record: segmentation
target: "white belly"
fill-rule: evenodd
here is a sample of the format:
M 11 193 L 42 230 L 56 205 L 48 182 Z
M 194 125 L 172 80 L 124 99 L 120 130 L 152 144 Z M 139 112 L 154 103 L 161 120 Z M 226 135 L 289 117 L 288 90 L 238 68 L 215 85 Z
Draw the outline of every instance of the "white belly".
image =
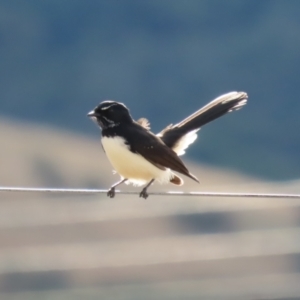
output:
M 156 180 L 161 183 L 168 183 L 173 176 L 173 175 L 170 169 L 162 170 L 158 168 L 149 162 L 140 155 L 130 152 L 128 145 L 124 144 L 124 139 L 120 137 L 103 137 L 101 141 L 106 154 L 110 162 L 115 170 L 119 173 L 122 178 L 126 178 L 132 183 L 137 185 L 141 185 L 147 183 L 154 178 Z

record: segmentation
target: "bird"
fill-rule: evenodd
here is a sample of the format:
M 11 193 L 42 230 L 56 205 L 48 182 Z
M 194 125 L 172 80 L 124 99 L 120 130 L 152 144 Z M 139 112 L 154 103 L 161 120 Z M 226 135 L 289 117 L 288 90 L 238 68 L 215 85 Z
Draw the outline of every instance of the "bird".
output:
M 149 121 L 144 118 L 135 121 L 130 114 L 130 112 L 126 105 L 120 102 L 110 100 L 106 100 L 102 102 L 86 115 L 98 124 L 102 132 L 101 143 L 108 159 L 116 172 L 120 175 L 121 179 L 110 187 L 106 195 L 111 198 L 115 197 L 115 188 L 122 183 L 131 183 L 137 186 L 144 186 L 139 196 L 145 199 L 149 196 L 147 190 L 154 181 L 158 182 L 162 184 L 171 183 L 179 186 L 183 184 L 183 179 L 173 172 L 182 174 L 199 183 L 197 177 L 190 172 L 179 156 L 183 155 L 190 144 L 196 140 L 198 130 L 204 125 L 228 113 L 239 109 L 246 105 L 248 98 L 247 93 L 234 91 L 221 95 L 183 120 L 175 125 L 171 124 L 157 134 L 151 133 Z

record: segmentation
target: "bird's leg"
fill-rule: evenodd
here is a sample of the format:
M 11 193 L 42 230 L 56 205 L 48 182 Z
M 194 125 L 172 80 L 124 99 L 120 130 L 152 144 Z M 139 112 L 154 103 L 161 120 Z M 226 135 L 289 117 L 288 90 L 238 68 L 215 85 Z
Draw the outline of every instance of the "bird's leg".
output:
M 155 179 L 152 179 L 142 190 L 139 196 L 140 197 L 144 198 L 145 199 L 148 197 L 147 188 L 153 183 Z
M 108 197 L 113 198 L 114 198 L 115 194 L 115 188 L 119 185 L 127 181 L 127 178 L 126 178 L 124 179 L 123 179 L 119 181 L 113 185 L 111 187 L 108 191 L 107 194 Z

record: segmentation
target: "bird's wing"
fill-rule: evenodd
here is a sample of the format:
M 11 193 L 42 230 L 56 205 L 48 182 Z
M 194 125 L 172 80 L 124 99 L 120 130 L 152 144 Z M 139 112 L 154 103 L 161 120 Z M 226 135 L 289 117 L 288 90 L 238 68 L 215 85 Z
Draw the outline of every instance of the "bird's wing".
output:
M 133 128 L 132 135 L 129 139 L 133 138 L 136 139 L 138 138 L 140 142 L 139 143 L 135 143 L 128 140 L 128 145 L 130 145 L 130 150 L 135 153 L 138 153 L 151 163 L 161 169 L 168 168 L 175 171 L 187 176 L 196 181 L 199 182 L 197 178 L 192 174 L 188 170 L 184 164 L 174 151 L 163 143 L 161 140 L 152 133 L 140 127 L 135 126 L 135 128 Z

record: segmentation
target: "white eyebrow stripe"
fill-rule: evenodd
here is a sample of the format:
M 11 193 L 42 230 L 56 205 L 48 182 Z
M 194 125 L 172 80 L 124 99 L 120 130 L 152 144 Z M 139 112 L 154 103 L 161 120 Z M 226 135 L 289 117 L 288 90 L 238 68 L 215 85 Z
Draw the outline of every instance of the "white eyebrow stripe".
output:
M 120 105 L 127 109 L 127 107 L 122 103 L 116 102 L 118 103 L 113 103 L 106 107 L 101 108 L 101 110 L 106 110 L 112 107 L 113 106 Z
M 114 103 L 106 107 L 101 108 L 101 110 L 106 110 L 112 107 L 113 106 L 118 104 L 116 103 Z

